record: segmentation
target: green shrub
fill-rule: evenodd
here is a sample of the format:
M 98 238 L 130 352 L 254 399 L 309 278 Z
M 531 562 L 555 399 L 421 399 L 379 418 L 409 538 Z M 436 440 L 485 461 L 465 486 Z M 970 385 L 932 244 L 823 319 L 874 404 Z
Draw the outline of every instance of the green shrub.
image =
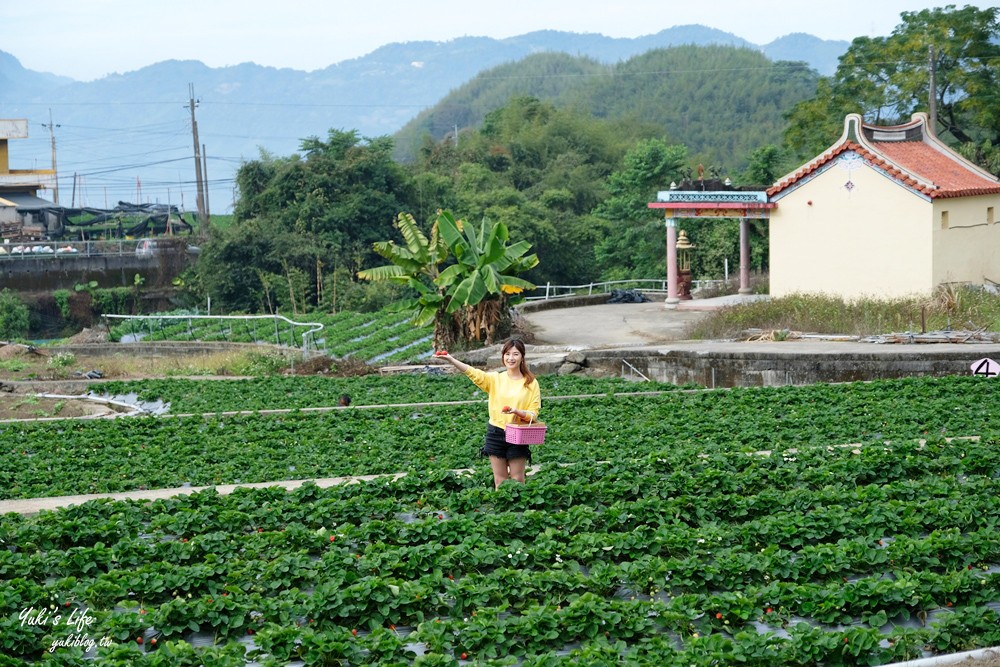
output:
M 239 375 L 251 376 L 272 375 L 277 373 L 283 370 L 289 366 L 289 361 L 282 355 L 278 353 L 264 353 L 252 352 L 246 355 L 244 359 L 234 365 L 232 370 Z
M 29 331 L 30 315 L 29 309 L 16 293 L 8 289 L 3 289 L 0 293 L 0 339 L 9 340 L 24 338 Z
M 52 295 L 55 302 L 63 318 L 69 320 L 71 316 L 69 301 L 71 293 L 69 289 L 60 289 L 54 291 Z

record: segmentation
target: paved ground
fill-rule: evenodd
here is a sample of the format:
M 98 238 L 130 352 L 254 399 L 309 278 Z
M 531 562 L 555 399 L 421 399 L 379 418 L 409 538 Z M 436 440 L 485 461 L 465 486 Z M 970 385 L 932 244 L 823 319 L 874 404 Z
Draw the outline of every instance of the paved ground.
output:
M 637 304 L 609 304 L 553 309 L 528 313 L 524 315 L 535 337 L 535 344 L 563 346 L 574 349 L 591 349 L 622 346 L 649 345 L 687 338 L 686 329 L 693 323 L 704 317 L 705 313 L 701 312 L 677 310 L 667 310 L 661 301 Z
M 205 486 L 141 490 L 116 493 L 104 493 L 40 498 L 0 500 L 0 516 L 6 513 L 33 514 L 43 510 L 50 510 L 77 505 L 93 500 L 101 499 L 124 500 L 152 500 L 168 498 L 180 495 L 187 495 L 211 488 L 221 495 L 228 495 L 238 488 L 263 488 L 278 486 L 289 490 L 297 488 L 308 481 L 314 483 L 323 488 L 336 485 L 388 477 L 399 478 L 406 473 L 398 473 L 393 475 L 379 475 L 282 481 L 258 483 L 232 484 Z
M 603 304 L 527 312 L 523 316 L 535 334 L 535 344 L 562 346 L 572 349 L 592 349 L 627 346 L 645 346 L 686 339 L 689 327 L 710 312 L 720 308 L 763 298 L 759 295 L 730 296 L 681 302 L 676 309 L 668 309 L 662 299 L 636 304 Z

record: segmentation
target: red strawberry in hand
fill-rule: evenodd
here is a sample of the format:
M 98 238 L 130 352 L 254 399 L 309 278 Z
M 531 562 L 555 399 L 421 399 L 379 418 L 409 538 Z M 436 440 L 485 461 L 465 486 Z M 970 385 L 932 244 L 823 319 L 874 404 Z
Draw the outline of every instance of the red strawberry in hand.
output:
M 510 407 L 508 406 L 503 406 L 502 408 L 502 412 L 505 413 L 509 413 L 512 411 Z
M 438 357 L 443 357 L 448 356 L 448 354 L 447 350 L 439 350 L 435 352 L 433 356 Z

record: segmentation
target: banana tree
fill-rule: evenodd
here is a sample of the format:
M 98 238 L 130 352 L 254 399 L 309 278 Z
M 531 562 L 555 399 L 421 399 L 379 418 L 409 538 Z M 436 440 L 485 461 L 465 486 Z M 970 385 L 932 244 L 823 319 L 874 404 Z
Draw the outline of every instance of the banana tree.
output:
M 517 276 L 536 266 L 539 261 L 535 254 L 527 254 L 531 246 L 526 240 L 510 244 L 509 229 L 502 223 L 494 223 L 484 218 L 477 235 L 475 227 L 454 218 L 451 213 L 446 211 L 439 214 L 437 228 L 456 261 L 443 270 L 434 282 L 447 296 L 445 311 L 455 319 L 465 340 L 492 343 L 500 325 L 508 314 L 510 306 L 520 301 L 523 290 L 535 288 L 533 284 Z
M 400 311 L 413 311 L 413 325 L 419 327 L 434 323 L 434 344 L 436 348 L 443 348 L 450 342 L 448 316 L 445 310 L 446 298 L 443 290 L 434 286 L 440 274 L 439 267 L 449 258 L 449 249 L 439 232 L 438 222 L 433 223 L 429 237 L 422 232 L 413 216 L 407 213 L 400 213 L 395 223 L 404 240 L 404 245 L 398 245 L 393 241 L 375 242 L 372 248 L 392 264 L 359 271 L 358 278 L 371 281 L 389 281 L 410 287 L 417 293 L 416 297 L 399 301 L 393 309 Z
M 458 220 L 448 211 L 442 211 L 432 226 L 429 239 L 420 229 L 410 214 L 399 214 L 396 224 L 405 241 L 404 247 L 390 241 L 373 244 L 374 250 L 392 264 L 358 272 L 359 278 L 372 281 L 389 280 L 409 286 L 418 296 L 398 303 L 397 309 L 414 311 L 413 324 L 420 327 L 434 322 L 434 346 L 439 349 L 449 347 L 460 340 L 492 342 L 511 305 L 519 301 L 521 292 L 535 286 L 517 275 L 538 265 L 537 255 L 527 253 L 531 245 L 525 241 L 509 244 L 509 232 L 505 225 L 484 220 L 477 235 L 475 228 Z M 451 256 L 455 262 L 440 270 Z

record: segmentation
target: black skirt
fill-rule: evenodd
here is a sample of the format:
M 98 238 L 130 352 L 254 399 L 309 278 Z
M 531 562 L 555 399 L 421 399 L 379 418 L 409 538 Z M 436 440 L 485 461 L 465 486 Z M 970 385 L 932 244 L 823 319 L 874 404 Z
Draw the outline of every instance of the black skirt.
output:
M 505 430 L 492 424 L 488 424 L 486 433 L 484 446 L 480 449 L 480 456 L 487 457 L 492 456 L 496 456 L 507 460 L 525 458 L 529 464 L 531 461 L 531 451 L 529 446 L 525 445 L 517 445 L 506 442 L 505 437 Z

